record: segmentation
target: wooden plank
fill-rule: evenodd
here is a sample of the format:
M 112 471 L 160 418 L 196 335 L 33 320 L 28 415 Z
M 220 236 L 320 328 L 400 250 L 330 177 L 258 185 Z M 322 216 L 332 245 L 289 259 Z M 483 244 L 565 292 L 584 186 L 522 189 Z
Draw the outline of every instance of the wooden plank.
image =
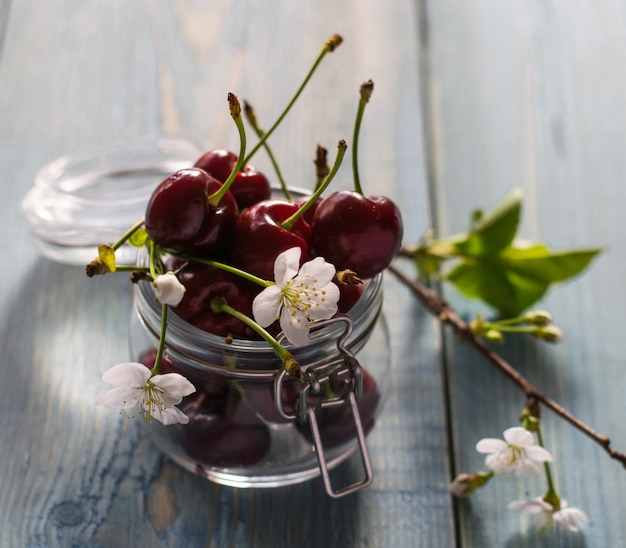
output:
M 512 187 L 521 187 L 525 194 L 521 233 L 525 238 L 546 240 L 552 247 L 606 246 L 607 250 L 584 277 L 552 290 L 541 304 L 552 312 L 567 338 L 555 348 L 533 341 L 509 341 L 501 351 L 530 380 L 594 428 L 610 436 L 617 449 L 626 449 L 625 403 L 622 395 L 626 386 L 623 370 L 624 338 L 621 334 L 621 305 L 624 301 L 624 218 L 621 211 L 625 191 L 622 182 L 626 166 L 620 146 L 624 139 L 624 100 L 626 88 L 623 5 L 609 0 L 594 2 L 504 2 L 485 0 L 465 4 L 443 1 L 425 3 L 423 17 L 427 24 L 429 40 L 424 54 L 428 75 L 429 147 L 439 232 L 446 235 L 466 230 L 470 208 L 494 206 Z M 548 445 L 556 457 L 555 473 L 561 495 L 588 514 L 592 522 L 586 531 L 586 546 L 621 546 L 624 536 L 626 474 L 598 446 L 548 412 L 543 413 Z M 514 425 L 525 399 L 511 384 L 465 346 L 448 339 L 446 357 L 449 369 L 454 461 L 458 472 L 484 468 L 483 458 L 473 450 L 477 439 L 499 436 L 506 427 Z M 538 536 L 505 506 L 510 500 L 543 495 L 545 484 L 500 480 L 458 505 L 461 544 L 471 546 L 520 546 L 557 545 L 554 536 Z M 447 289 L 446 294 L 461 311 L 472 311 L 472 306 Z M 564 534 L 561 545 L 582 546 L 585 539 Z
M 190 136 L 207 146 L 236 148 L 237 134 L 226 109 L 226 92 L 232 91 L 252 102 L 263 126 L 274 119 L 330 33 L 340 32 L 347 41 L 321 67 L 318 75 L 274 139 L 274 150 L 291 185 L 313 186 L 312 157 L 318 142 L 332 150 L 340 137 L 350 139 L 360 82 L 372 77 L 377 89 L 367 112 L 361 142 L 362 180 L 371 193 L 390 193 L 404 209 L 407 237 L 416 239 L 427 225 L 427 194 L 423 166 L 415 7 L 408 1 L 385 5 L 321 1 L 311 4 L 276 2 L 270 6 L 253 3 L 138 2 L 61 0 L 50 4 L 26 0 L 12 3 L 2 50 L 0 88 L 0 168 L 2 172 L 2 255 L 6 260 L 0 285 L 1 342 L 0 425 L 0 544 L 12 546 L 248 546 L 317 546 L 321 545 L 450 546 L 454 535 L 447 481 L 447 443 L 437 328 L 392 277 L 386 281 L 386 306 L 395 360 L 385 412 L 369 441 L 376 477 L 370 489 L 340 501 L 328 500 L 319 481 L 278 489 L 244 492 L 200 481 L 157 454 L 133 422 L 93 405 L 96 395 L 106 389 L 99 376 L 110 365 L 127 360 L 126 333 L 132 298 L 125 276 L 87 280 L 81 268 L 55 264 L 39 257 L 27 238 L 19 204 L 41 164 L 87 143 L 106 143 L 116 138 L 159 133 Z M 349 187 L 351 177 L 342 174 L 338 186 Z M 269 171 L 268 162 L 259 155 L 259 168 Z

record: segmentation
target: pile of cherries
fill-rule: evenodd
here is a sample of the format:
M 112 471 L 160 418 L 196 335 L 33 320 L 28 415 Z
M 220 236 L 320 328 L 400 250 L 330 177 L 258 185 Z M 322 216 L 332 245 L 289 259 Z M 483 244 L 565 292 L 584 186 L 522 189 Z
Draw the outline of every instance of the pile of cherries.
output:
M 319 256 L 335 266 L 337 271 L 351 271 L 356 282 L 374 277 L 385 269 L 400 247 L 403 227 L 399 208 L 385 196 L 366 196 L 356 191 L 336 191 L 325 196 L 318 192 L 309 199 L 273 198 L 269 178 L 231 152 L 217 149 L 203 154 L 193 167 L 174 172 L 158 185 L 150 198 L 145 215 L 145 229 L 152 242 L 163 254 L 165 267 L 175 273 L 186 289 L 183 299 L 172 311 L 193 326 L 227 339 L 259 337 L 245 323 L 231 315 L 213 310 L 211 304 L 217 297 L 225 300 L 229 306 L 248 316 L 252 317 L 252 301 L 263 287 L 226 270 L 196 261 L 200 259 L 227 264 L 264 280 L 273 280 L 276 256 L 294 246 L 301 249 L 301 264 Z M 190 419 L 189 424 L 177 426 L 181 445 L 200 466 L 246 466 L 258 461 L 270 448 L 270 425 L 286 422 L 276 411 L 272 383 L 232 383 L 216 374 L 190 375 L 165 352 L 161 372 L 181 372 L 196 386 L 197 392 L 183 401 L 181 408 Z M 328 448 L 342 444 L 355 436 L 354 422 L 347 405 L 317 410 L 317 417 L 323 444 Z M 362 424 L 366 433 L 372 428 L 380 395 L 374 378 L 363 369 L 363 394 L 358 404 Z M 339 312 L 347 313 L 361 296 L 363 284 L 348 284 L 337 281 L 340 291 Z M 301 380 L 293 378 L 283 384 L 283 403 L 284 411 L 294 410 L 300 394 Z M 327 388 L 340 395 L 344 389 L 343 379 L 333 379 Z M 155 350 L 148 350 L 139 359 L 149 368 L 154 364 Z M 310 426 L 297 424 L 297 429 L 310 441 Z M 321 396 L 308 395 L 309 403 L 315 407 Z M 280 329 L 277 322 L 268 330 L 275 335 Z

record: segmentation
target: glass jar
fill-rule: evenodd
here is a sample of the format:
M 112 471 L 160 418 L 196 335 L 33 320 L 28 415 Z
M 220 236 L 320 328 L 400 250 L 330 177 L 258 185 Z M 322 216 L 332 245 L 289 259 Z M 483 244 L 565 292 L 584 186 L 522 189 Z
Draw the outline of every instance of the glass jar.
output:
M 363 293 L 348 313 L 318 324 L 311 331 L 311 343 L 305 347 L 295 347 L 283 342 L 303 367 L 302 381 L 281 373 L 281 362 L 266 341 L 227 339 L 201 330 L 179 318 L 173 308 L 169 315 L 162 372 L 179 371 L 195 385 L 197 392 L 185 398 L 179 406 L 190 418 L 189 424 L 163 427 L 160 423 L 143 421 L 151 439 L 162 451 L 184 468 L 217 483 L 237 487 L 275 487 L 301 482 L 322 475 L 329 496 L 338 497 L 367 485 L 373 478 L 364 437 L 371 430 L 382 407 L 390 372 L 391 362 L 387 327 L 382 312 L 382 274 L 365 282 Z M 131 358 L 152 367 L 158 343 L 161 323 L 161 305 L 156 302 L 150 283 L 136 285 L 130 333 Z M 333 487 L 328 472 L 356 452 L 361 456 L 362 479 L 343 487 Z

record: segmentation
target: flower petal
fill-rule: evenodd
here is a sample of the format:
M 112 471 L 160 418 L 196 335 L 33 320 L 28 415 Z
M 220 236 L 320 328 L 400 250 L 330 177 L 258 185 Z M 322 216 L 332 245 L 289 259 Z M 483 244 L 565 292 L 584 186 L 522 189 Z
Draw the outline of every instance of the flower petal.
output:
M 528 458 L 534 461 L 539 462 L 552 462 L 552 457 L 549 451 L 542 447 L 537 445 L 525 447 L 525 451 Z
M 164 425 L 169 425 L 178 423 L 185 424 L 189 423 L 189 418 L 182 411 L 176 407 L 172 406 L 173 407 L 167 407 L 163 409 L 153 409 L 152 417 L 160 421 Z
M 542 468 L 540 464 L 528 458 L 522 457 L 515 461 L 515 463 L 509 468 L 512 469 L 516 476 L 521 477 L 530 477 L 540 475 Z
M 192 383 L 182 375 L 175 373 L 166 373 L 168 374 L 156 375 L 150 379 L 153 384 L 163 390 L 163 402 L 166 407 L 169 407 L 178 404 L 182 399 L 184 397 L 196 391 L 196 389 Z
M 103 394 L 99 395 L 96 399 L 96 405 L 102 405 L 109 408 L 116 409 L 126 409 L 134 407 L 138 402 L 141 396 L 141 390 L 136 388 L 125 387 L 123 388 L 114 388 Z
M 102 379 L 106 382 L 120 388 L 131 387 L 139 387 L 145 384 L 150 376 L 150 369 L 140 363 L 134 362 L 129 362 L 115 365 L 103 373 Z
M 336 313 L 338 309 L 337 303 L 340 296 L 339 288 L 334 283 L 330 283 L 320 289 L 317 294 L 311 300 L 311 306 L 308 311 L 309 318 L 313 321 L 332 318 Z
M 292 279 L 298 272 L 301 255 L 301 248 L 296 246 L 288 249 L 279 254 L 276 259 L 274 265 L 274 278 L 278 286 L 282 287 L 287 281 Z
M 523 446 L 534 445 L 535 441 L 532 433 L 525 429 L 521 427 L 511 427 L 504 431 L 504 438 L 507 443 L 512 445 L 519 446 Z
M 573 532 L 578 532 L 581 530 L 580 523 L 588 524 L 589 520 L 586 514 L 582 511 L 574 507 L 561 509 L 553 514 L 553 521 Z
M 507 508 L 513 510 L 517 510 L 523 515 L 534 515 L 540 512 L 546 511 L 548 512 L 552 510 L 552 506 L 548 503 L 538 498 L 530 500 L 517 500 L 512 502 L 508 504 Z
M 476 445 L 476 450 L 480 453 L 496 453 L 504 450 L 507 448 L 507 444 L 502 440 L 494 438 L 485 438 L 478 441 Z
M 532 516 L 535 529 L 540 530 L 547 526 L 550 522 L 552 518 L 552 506 L 539 497 L 531 500 L 519 500 L 511 502 L 508 506 L 509 509 L 519 511 L 521 515 Z
M 305 314 L 297 309 L 284 307 L 280 315 L 280 326 L 288 341 L 297 346 L 304 346 L 310 342 L 309 323 Z
M 534 528 L 539 531 L 539 530 L 543 529 L 550 523 L 552 519 L 552 515 L 551 511 L 542 511 L 534 515 L 533 522 Z
M 485 459 L 485 463 L 487 467 L 495 473 L 499 474 L 503 474 L 512 471 L 515 464 L 508 456 L 507 452 L 496 452 L 498 453 L 489 454 Z
M 319 286 L 328 284 L 335 276 L 336 270 L 334 266 L 326 261 L 321 257 L 317 257 L 303 264 L 298 274 L 298 277 L 308 277 L 316 279 Z
M 277 319 L 279 310 L 281 305 L 281 289 L 275 283 L 266 288 L 257 295 L 253 301 L 252 306 L 253 317 L 257 323 L 263 327 L 266 327 L 270 325 Z

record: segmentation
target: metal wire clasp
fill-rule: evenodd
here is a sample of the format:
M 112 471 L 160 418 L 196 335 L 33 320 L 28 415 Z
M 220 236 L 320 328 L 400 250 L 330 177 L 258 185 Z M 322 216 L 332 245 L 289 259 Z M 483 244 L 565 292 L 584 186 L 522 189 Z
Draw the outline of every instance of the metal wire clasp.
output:
M 372 482 L 372 471 L 362 423 L 357 405 L 362 396 L 363 387 L 362 376 L 362 368 L 355 356 L 346 348 L 345 343 L 352 331 L 352 319 L 346 315 L 340 315 L 328 320 L 317 322 L 314 327 L 319 328 L 337 322 L 344 322 L 346 326 L 345 331 L 337 340 L 338 356 L 332 360 L 314 364 L 303 369 L 300 389 L 294 412 L 287 412 L 282 403 L 283 382 L 287 374 L 283 369 L 274 379 L 274 399 L 277 412 L 284 419 L 297 421 L 303 424 L 308 423 L 312 434 L 315 451 L 327 494 L 333 498 L 338 498 L 355 492 Z M 353 420 L 365 478 L 339 489 L 334 489 L 331 483 L 328 464 L 319 427 L 317 414 L 321 409 L 333 407 L 337 408 L 347 405 Z M 340 390 L 323 391 L 322 386 L 330 386 L 330 382 L 341 378 Z M 308 395 L 316 396 L 314 405 L 309 399 Z

